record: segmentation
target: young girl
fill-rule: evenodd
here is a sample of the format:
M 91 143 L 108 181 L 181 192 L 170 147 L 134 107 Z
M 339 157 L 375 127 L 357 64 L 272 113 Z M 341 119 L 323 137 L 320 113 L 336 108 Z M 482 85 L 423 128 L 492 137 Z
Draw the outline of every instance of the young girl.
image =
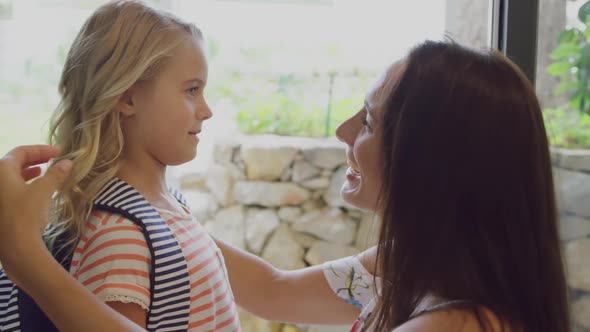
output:
M 51 142 L 61 148 L 64 157 L 73 161 L 72 175 L 55 199 L 54 225 L 46 236 L 55 249 L 74 250 L 69 272 L 98 297 L 142 327 L 152 330 L 225 331 L 239 331 L 237 312 L 219 249 L 204 229 L 191 215 L 186 205 L 168 189 L 165 180 L 166 166 L 185 163 L 195 157 L 203 122 L 212 115 L 203 95 L 208 73 L 201 32 L 193 25 L 167 14 L 156 11 L 138 2 L 115 1 L 98 8 L 82 27 L 68 54 L 59 86 L 62 101 L 52 120 Z
M 151 331 L 240 331 L 235 302 L 248 311 L 270 320 L 320 324 L 350 323 L 360 310 L 340 299 L 325 282 L 323 268 L 319 266 L 291 273 L 277 270 L 259 258 L 212 239 L 191 215 L 181 197 L 168 190 L 165 180 L 166 166 L 184 163 L 194 158 L 203 122 L 212 116 L 203 95 L 208 72 L 200 31 L 192 25 L 133 1 L 115 1 L 100 7 L 83 26 L 68 55 L 59 87 L 62 101 L 52 121 L 51 142 L 62 150 L 61 160 L 72 160 L 71 174 L 55 198 L 51 226 L 45 237 L 56 257 L 83 286 L 111 307 L 141 327 Z M 28 326 L 30 309 L 13 306 L 18 292 L 0 269 L 0 331 L 46 331 L 46 325 Z M 220 247 L 226 252 L 233 267 L 234 298 Z M 365 261 L 375 261 L 370 254 Z M 67 330 L 58 323 L 59 330 Z

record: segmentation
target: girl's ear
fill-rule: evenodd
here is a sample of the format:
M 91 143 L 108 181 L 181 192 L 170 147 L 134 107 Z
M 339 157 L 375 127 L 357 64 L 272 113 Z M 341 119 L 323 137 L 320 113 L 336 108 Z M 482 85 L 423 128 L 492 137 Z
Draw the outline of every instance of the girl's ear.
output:
M 117 110 L 124 116 L 130 116 L 134 115 L 136 111 L 135 102 L 137 96 L 138 90 L 136 86 L 134 85 L 122 94 L 118 101 L 117 106 Z

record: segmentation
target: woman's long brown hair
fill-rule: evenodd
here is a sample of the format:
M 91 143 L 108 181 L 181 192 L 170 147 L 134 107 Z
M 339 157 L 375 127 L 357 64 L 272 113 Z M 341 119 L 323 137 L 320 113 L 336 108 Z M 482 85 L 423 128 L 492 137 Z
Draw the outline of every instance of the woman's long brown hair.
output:
M 381 299 L 375 317 L 376 331 L 390 331 L 408 320 L 419 302 L 428 294 L 451 300 L 466 300 L 484 330 L 490 330 L 481 308 L 490 309 L 509 331 L 568 332 L 570 326 L 566 284 L 557 224 L 557 213 L 548 143 L 538 100 L 530 83 L 518 68 L 497 51 L 475 51 L 451 42 L 428 41 L 415 47 L 405 59 L 403 72 L 385 103 L 381 144 L 384 158 L 381 200 L 383 219 L 378 257 L 384 280 Z

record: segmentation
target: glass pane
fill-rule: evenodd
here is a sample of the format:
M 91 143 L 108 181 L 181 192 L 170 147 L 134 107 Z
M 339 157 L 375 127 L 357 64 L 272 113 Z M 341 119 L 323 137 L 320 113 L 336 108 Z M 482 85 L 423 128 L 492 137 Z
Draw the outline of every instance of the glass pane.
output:
M 418 1 L 412 2 L 335 0 L 328 1 L 177 1 L 177 12 L 188 20 L 196 22 L 206 33 L 210 50 L 211 77 L 209 91 L 211 102 L 218 105 L 215 116 L 208 125 L 206 142 L 216 141 L 214 135 L 228 136 L 233 128 L 248 134 L 273 134 L 312 137 L 332 136 L 337 125 L 361 106 L 365 92 L 377 75 L 415 43 L 426 38 L 441 38 L 445 30 L 445 3 L 440 1 Z M 197 163 L 205 161 L 208 154 L 203 153 L 200 159 L 187 167 L 198 167 Z M 199 148 L 204 151 L 208 145 L 202 144 Z M 424 6 L 430 7 L 428 11 L 423 10 Z
M 545 121 L 552 146 L 554 163 L 556 188 L 560 206 L 560 223 L 565 255 L 568 265 L 568 282 L 571 292 L 571 297 L 574 319 L 576 324 L 575 331 L 590 331 L 590 259 L 590 149 L 590 109 L 587 74 L 590 57 L 587 44 L 588 33 L 586 16 L 590 2 L 586 0 L 574 1 L 540 0 L 540 8 L 537 71 L 538 80 L 536 88 L 544 110 Z
M 449 37 L 469 46 L 476 47 L 489 47 L 491 44 L 490 40 L 491 28 L 491 1 L 485 0 L 446 0 L 446 16 L 445 31 Z
M 208 40 L 211 73 L 209 99 L 217 112 L 204 135 L 226 135 L 234 129 L 250 132 L 266 132 L 304 136 L 331 136 L 338 123 L 357 107 L 366 89 L 379 73 L 415 43 L 426 38 L 441 38 L 445 35 L 470 45 L 487 46 L 488 1 L 451 0 L 447 1 L 424 0 L 411 2 L 334 0 L 300 1 L 180 0 L 154 1 L 149 4 L 170 11 L 197 24 L 204 32 Z M 6 152 L 12 145 L 44 141 L 47 129 L 46 121 L 59 99 L 55 90 L 66 54 L 75 33 L 94 8 L 105 2 L 100 0 L 75 1 L 57 0 L 39 0 L 23 2 L 4 0 L 0 3 L 0 56 L 1 118 L 4 129 L 0 135 L 0 153 Z M 292 117 L 285 116 L 278 122 L 254 121 L 252 108 L 273 107 L 273 103 L 285 103 L 293 108 Z M 209 161 L 207 150 L 215 138 L 202 140 L 200 158 L 190 166 L 205 169 Z M 53 22 L 53 17 L 60 17 L 60 25 Z M 282 95 L 274 91 L 280 84 Z M 326 114 L 329 103 L 331 114 Z M 29 44 L 22 40 L 35 40 Z M 234 119 L 241 114 L 240 121 Z

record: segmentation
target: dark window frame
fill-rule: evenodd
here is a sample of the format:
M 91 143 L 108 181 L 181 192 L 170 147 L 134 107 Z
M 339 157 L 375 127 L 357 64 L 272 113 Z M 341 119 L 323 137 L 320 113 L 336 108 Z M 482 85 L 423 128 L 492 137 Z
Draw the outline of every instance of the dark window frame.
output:
M 491 37 L 492 47 L 501 51 L 519 66 L 527 76 L 534 86 L 536 75 L 539 4 L 539 0 L 490 0 L 491 16 Z

